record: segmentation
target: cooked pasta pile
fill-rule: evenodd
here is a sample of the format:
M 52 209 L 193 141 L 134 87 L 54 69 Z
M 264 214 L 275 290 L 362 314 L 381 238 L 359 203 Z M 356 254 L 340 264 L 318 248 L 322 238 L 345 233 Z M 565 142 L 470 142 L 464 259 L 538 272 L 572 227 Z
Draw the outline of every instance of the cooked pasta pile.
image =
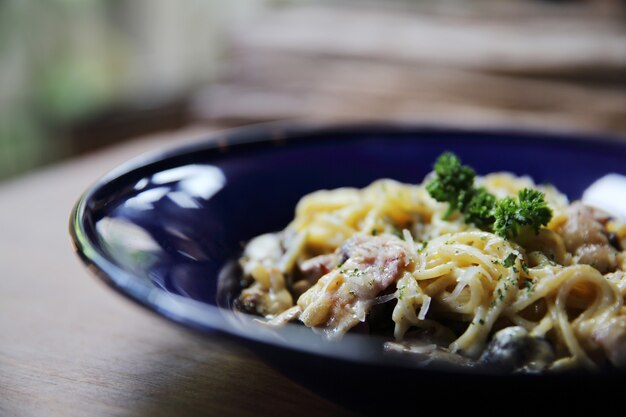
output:
M 241 260 L 243 272 L 248 281 L 238 300 L 241 309 L 266 317 L 269 324 L 277 325 L 296 320 L 331 338 L 337 338 L 349 331 L 389 334 L 388 351 L 414 353 L 417 358 L 435 358 L 476 366 L 498 366 L 515 371 L 545 371 L 580 368 L 626 367 L 626 308 L 623 303 L 626 292 L 626 225 L 578 202 L 570 204 L 565 196 L 551 186 L 537 186 L 528 178 L 499 173 L 476 178 L 476 183 L 498 198 L 515 195 L 524 187 L 542 191 L 554 215 L 545 227 L 508 239 L 466 223 L 459 212 L 446 216 L 448 205 L 432 199 L 424 184 L 410 185 L 387 179 L 376 181 L 364 189 L 346 188 L 318 191 L 301 198 L 294 219 L 283 231 L 258 237 L 249 243 Z

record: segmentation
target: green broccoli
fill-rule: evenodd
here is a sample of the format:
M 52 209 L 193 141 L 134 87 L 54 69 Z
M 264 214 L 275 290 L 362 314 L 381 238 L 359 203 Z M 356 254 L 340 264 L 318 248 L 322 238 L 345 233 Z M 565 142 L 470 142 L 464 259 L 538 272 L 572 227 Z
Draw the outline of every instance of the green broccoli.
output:
M 436 178 L 426 185 L 429 194 L 437 201 L 450 203 L 443 218 L 447 219 L 457 210 L 463 214 L 466 223 L 471 223 L 484 230 L 491 231 L 507 239 L 516 238 L 523 228 L 530 227 L 537 233 L 542 225 L 546 225 L 552 217 L 552 212 L 546 203 L 544 194 L 538 190 L 530 189 L 523 189 L 519 191 L 517 200 L 509 197 L 498 200 L 483 187 L 478 188 L 474 187 L 475 172 L 471 167 L 462 165 L 458 157 L 450 152 L 446 152 L 437 159 L 434 167 Z

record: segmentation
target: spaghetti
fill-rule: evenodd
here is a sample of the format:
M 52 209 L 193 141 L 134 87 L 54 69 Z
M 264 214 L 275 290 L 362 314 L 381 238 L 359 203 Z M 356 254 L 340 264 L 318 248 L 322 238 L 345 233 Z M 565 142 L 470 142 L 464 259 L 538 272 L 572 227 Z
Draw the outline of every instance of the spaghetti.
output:
M 515 371 L 551 371 L 580 368 L 597 369 L 605 366 L 626 367 L 626 273 L 626 228 L 623 224 L 579 203 L 570 204 L 565 196 L 552 186 L 536 186 L 530 178 L 500 173 L 477 178 L 475 182 L 499 198 L 513 196 L 525 187 L 542 191 L 555 216 L 540 230 L 508 239 L 466 223 L 458 212 L 446 218 L 448 206 L 431 198 L 425 185 L 432 174 L 420 185 L 405 184 L 389 179 L 379 180 L 362 189 L 348 188 L 317 191 L 302 198 L 296 209 L 295 218 L 283 231 L 258 237 L 249 242 L 240 261 L 248 284 L 239 297 L 239 308 L 265 317 L 269 324 L 277 325 L 296 320 L 331 338 L 338 338 L 352 329 L 368 327 L 370 332 L 389 332 L 395 341 L 388 342 L 387 350 L 416 353 L 421 359 L 436 353 L 453 361 L 459 359 L 473 366 L 494 364 Z

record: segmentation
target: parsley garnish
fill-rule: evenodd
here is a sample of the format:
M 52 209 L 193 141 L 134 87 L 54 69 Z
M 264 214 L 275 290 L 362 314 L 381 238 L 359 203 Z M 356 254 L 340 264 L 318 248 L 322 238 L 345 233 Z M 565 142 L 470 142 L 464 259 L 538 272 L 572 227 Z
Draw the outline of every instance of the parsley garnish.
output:
M 535 281 L 531 280 L 526 280 L 524 283 L 524 285 L 528 293 L 532 293 L 534 290 L 536 283 Z
M 507 257 L 507 258 L 504 259 L 503 264 L 504 267 L 508 268 L 514 265 L 517 258 L 517 257 L 514 253 L 510 253 Z
M 427 189 L 431 196 L 438 201 L 449 203 L 449 208 L 444 216 L 444 220 L 450 217 L 456 209 L 463 210 L 469 201 L 470 196 L 468 191 L 472 189 L 475 176 L 475 172 L 470 166 L 462 166 L 460 160 L 452 153 L 447 152 L 438 157 L 434 167 L 437 177 L 427 185 Z
M 471 167 L 462 165 L 458 157 L 450 152 L 446 152 L 439 157 L 433 167 L 437 177 L 425 186 L 430 194 L 437 201 L 449 203 L 449 207 L 442 218 L 447 219 L 457 210 L 463 214 L 466 223 L 472 223 L 483 230 L 492 231 L 498 235 L 507 239 L 515 238 L 525 228 L 531 228 L 537 233 L 540 227 L 547 224 L 552 217 L 552 213 L 545 200 L 545 196 L 542 192 L 532 189 L 524 189 L 520 190 L 516 199 L 509 197 L 498 200 L 484 188 L 474 188 L 475 171 Z
M 542 225 L 546 225 L 550 220 L 552 216 L 552 212 L 546 203 L 544 194 L 538 190 L 528 189 L 519 190 L 517 202 L 515 199 L 508 197 L 498 201 L 495 206 L 494 212 L 495 220 L 493 228 L 496 234 L 506 238 L 513 238 L 520 234 L 521 230 L 526 227 L 532 228 L 536 234 Z
M 529 269 L 527 264 L 523 261 L 521 263 L 522 270 L 527 274 L 529 273 Z

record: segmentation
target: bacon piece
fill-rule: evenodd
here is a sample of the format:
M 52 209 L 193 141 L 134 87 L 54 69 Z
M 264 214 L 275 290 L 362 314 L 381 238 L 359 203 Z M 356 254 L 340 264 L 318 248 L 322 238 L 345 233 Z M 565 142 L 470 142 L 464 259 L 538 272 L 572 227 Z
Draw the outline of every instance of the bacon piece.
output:
M 405 243 L 394 236 L 363 236 L 354 237 L 345 243 L 340 251 L 348 257 L 343 264 L 320 278 L 317 283 L 302 295 L 298 301 L 298 305 L 302 310 L 300 319 L 306 326 L 323 328 L 329 338 L 340 337 L 357 324 L 364 321 L 376 297 L 383 291 L 398 280 L 411 261 Z

